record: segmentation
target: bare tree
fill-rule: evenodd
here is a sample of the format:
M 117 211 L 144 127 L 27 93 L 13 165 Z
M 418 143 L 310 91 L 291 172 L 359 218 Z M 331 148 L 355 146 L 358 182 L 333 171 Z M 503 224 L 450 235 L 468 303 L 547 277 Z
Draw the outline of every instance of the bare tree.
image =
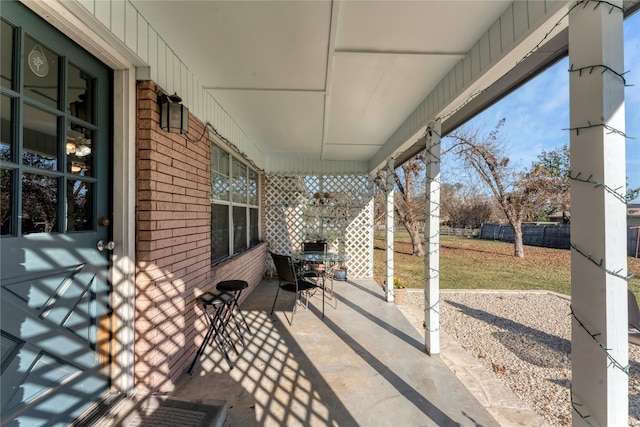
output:
M 476 228 L 481 226 L 485 222 L 489 221 L 493 213 L 493 204 L 489 198 L 478 194 L 478 191 L 471 191 L 461 183 L 450 184 L 444 182 L 441 186 L 440 200 L 441 214 L 441 219 L 446 223 L 452 227 L 461 228 L 467 227 Z
M 421 176 L 424 169 L 424 164 L 425 152 L 421 151 L 394 171 L 393 176 L 397 193 L 394 199 L 394 209 L 395 217 L 406 229 L 412 241 L 412 251 L 414 256 L 424 256 L 424 248 L 421 241 L 420 225 L 424 220 L 425 201 L 423 188 L 415 181 Z M 374 181 L 382 192 L 386 192 L 386 171 L 378 171 Z
M 467 127 L 460 128 L 448 135 L 453 144 L 444 151 L 452 153 L 461 160 L 466 168 L 475 172 L 483 183 L 486 184 L 514 231 L 514 256 L 523 258 L 524 254 L 521 223 L 530 218 L 553 190 L 554 182 L 541 173 L 542 168 L 534 168 L 528 172 L 520 172 L 515 169 L 506 153 L 505 143 L 499 136 L 499 131 L 506 119 L 502 119 L 488 135 L 481 135 L 478 130 Z

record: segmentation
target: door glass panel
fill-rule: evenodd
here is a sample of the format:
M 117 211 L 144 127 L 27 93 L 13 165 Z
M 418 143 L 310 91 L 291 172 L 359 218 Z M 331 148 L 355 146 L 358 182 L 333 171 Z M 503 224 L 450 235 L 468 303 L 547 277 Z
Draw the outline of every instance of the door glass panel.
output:
M 12 101 L 9 97 L 2 95 L 0 98 L 0 160 L 11 161 L 12 159 L 12 145 L 13 137 L 12 126 L 13 120 Z
M 78 180 L 67 180 L 67 231 L 84 231 L 93 229 L 93 188 L 91 183 Z
M 72 115 L 84 121 L 93 123 L 94 82 L 92 78 L 81 70 L 73 65 L 69 65 L 68 68 L 67 107 L 67 112 Z
M 55 116 L 28 105 L 24 105 L 23 114 L 24 119 L 23 138 L 23 164 L 40 168 L 53 170 L 57 169 L 57 120 Z
M 24 66 L 24 95 L 51 107 L 58 108 L 59 93 L 58 78 L 58 69 L 59 59 L 57 55 L 41 44 L 27 36 L 25 37 L 24 50 L 25 65 Z
M 1 169 L 0 172 L 0 235 L 13 235 L 12 216 L 14 209 L 13 208 L 13 171 L 5 169 Z
M 67 172 L 69 172 L 83 176 L 92 176 L 92 163 L 93 159 L 92 152 L 92 131 L 81 126 L 69 122 L 67 129 L 67 138 L 65 147 L 65 151 L 67 156 Z
M 29 173 L 24 173 L 22 179 L 22 234 L 49 232 L 58 232 L 58 227 L 57 213 L 58 205 L 58 188 L 56 178 L 44 175 Z
M 0 76 L 1 86 L 13 89 L 14 72 L 13 74 L 14 66 L 13 44 L 14 38 L 14 28 L 4 21 L 1 21 L 0 38 L 0 57 L 3 59 L 0 62 Z

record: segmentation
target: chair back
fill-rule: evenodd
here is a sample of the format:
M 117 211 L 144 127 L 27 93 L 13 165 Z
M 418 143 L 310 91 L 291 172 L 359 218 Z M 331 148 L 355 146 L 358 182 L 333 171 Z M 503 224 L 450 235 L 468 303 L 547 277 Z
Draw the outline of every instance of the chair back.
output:
M 325 242 L 303 242 L 303 252 L 321 252 L 326 253 L 327 247 L 327 243 Z
M 272 258 L 279 278 L 282 281 L 292 283 L 296 283 L 296 277 L 294 267 L 290 256 L 281 255 L 279 254 L 271 253 Z

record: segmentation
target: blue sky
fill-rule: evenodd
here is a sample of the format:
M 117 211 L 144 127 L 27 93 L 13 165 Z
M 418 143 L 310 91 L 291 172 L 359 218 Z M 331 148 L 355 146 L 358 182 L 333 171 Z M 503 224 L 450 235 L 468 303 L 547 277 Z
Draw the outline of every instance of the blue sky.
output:
M 485 134 L 491 131 L 502 117 L 507 118 L 500 135 L 509 143 L 510 158 L 522 168 L 529 167 L 542 150 L 550 151 L 565 144 L 569 144 L 570 132 L 564 129 L 569 128 L 569 87 L 568 58 L 564 58 L 539 76 L 488 109 L 467 124 L 473 128 L 479 129 Z M 634 188 L 640 187 L 640 12 L 625 20 L 624 25 L 625 46 L 624 57 L 627 84 L 635 85 L 625 88 L 626 125 L 625 134 L 636 139 L 627 139 L 626 148 L 626 171 L 629 187 Z M 639 203 L 640 199 L 636 199 L 634 203 Z

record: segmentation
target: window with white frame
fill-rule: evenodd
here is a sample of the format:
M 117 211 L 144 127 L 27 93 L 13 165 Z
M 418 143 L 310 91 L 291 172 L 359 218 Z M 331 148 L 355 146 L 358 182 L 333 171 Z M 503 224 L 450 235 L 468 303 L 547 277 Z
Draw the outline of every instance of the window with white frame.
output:
M 260 239 L 259 230 L 259 194 L 258 173 L 228 152 L 212 143 L 211 155 L 211 262 L 215 263 L 244 250 L 258 243 Z

